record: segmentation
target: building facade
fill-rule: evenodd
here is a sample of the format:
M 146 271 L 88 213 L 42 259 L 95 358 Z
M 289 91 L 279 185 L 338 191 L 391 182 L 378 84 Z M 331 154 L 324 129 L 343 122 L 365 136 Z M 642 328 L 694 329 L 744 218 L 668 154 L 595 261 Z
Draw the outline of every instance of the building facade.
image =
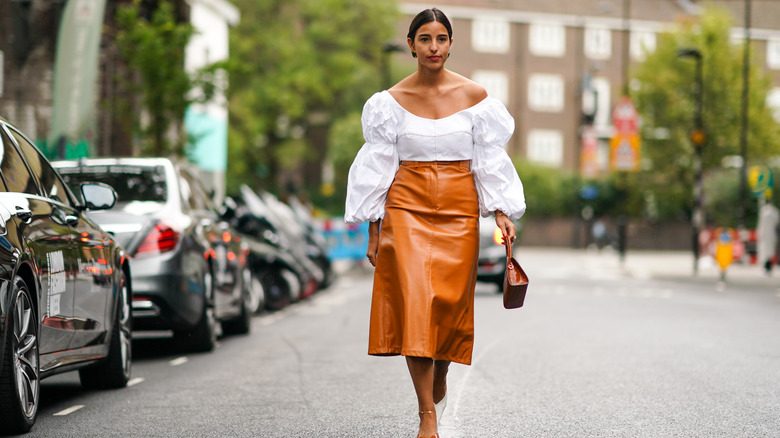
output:
M 414 0 L 401 3 L 402 18 L 397 31 L 398 37 L 406 35 L 411 18 L 423 9 L 436 6 L 446 13 L 454 26 L 452 54 L 447 67 L 483 85 L 491 96 L 503 101 L 515 118 L 516 131 L 507 148 L 510 155 L 523 157 L 530 162 L 573 171 L 579 169 L 583 113 L 590 113 L 598 142 L 598 163 L 602 173 L 608 169 L 609 140 L 613 133 L 611 111 L 623 91 L 630 86 L 628 73 L 632 65 L 643 60 L 647 53 L 654 50 L 658 35 L 680 18 L 698 15 L 702 6 L 694 0 L 453 0 L 436 4 Z M 773 75 L 775 86 L 766 100 L 775 110 L 776 118 L 780 123 L 780 1 L 752 1 L 751 38 L 752 55 Z M 743 23 L 745 3 L 741 1 L 712 1 L 729 9 L 736 23 Z M 735 26 L 732 31 L 732 38 L 738 43 L 744 36 L 744 28 Z M 410 56 L 397 55 L 400 62 L 414 64 Z M 398 44 L 407 45 L 399 39 Z

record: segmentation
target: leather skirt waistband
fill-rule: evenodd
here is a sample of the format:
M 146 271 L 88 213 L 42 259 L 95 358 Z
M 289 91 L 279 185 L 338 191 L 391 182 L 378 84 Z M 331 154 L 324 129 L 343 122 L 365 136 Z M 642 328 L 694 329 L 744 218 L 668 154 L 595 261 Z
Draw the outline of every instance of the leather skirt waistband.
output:
M 435 166 L 439 167 L 444 166 L 456 166 L 462 169 L 470 170 L 471 160 L 445 161 L 413 161 L 403 160 L 399 162 L 401 166 L 412 167 L 431 166 Z

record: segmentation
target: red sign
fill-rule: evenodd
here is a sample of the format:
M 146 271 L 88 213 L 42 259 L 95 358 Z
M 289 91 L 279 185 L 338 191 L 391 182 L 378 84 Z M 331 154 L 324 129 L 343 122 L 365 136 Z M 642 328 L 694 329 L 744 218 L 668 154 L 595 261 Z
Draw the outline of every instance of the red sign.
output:
M 612 123 L 617 133 L 622 134 L 638 134 L 638 113 L 630 97 L 623 95 L 619 99 L 612 112 Z

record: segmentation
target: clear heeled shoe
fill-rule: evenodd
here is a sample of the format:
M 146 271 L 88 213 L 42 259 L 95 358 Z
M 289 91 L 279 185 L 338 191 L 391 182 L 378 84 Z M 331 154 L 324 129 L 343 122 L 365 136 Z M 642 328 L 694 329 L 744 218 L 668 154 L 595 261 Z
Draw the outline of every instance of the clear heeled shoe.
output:
M 434 404 L 436 415 L 437 420 L 437 424 L 440 424 L 442 415 L 443 415 L 445 409 L 447 404 L 447 393 L 445 393 L 444 397 L 437 403 Z
M 433 411 L 419 411 L 419 413 L 422 417 L 422 415 L 430 414 L 434 414 L 437 412 Z M 440 438 L 440 437 L 438 433 L 436 433 L 432 436 L 425 437 L 418 435 L 418 437 L 416 438 Z

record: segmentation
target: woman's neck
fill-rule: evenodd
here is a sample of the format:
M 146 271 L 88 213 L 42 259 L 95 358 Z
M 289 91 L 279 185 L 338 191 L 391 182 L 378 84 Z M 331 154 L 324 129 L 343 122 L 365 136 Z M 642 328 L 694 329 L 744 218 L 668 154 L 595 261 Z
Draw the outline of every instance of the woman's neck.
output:
M 437 88 L 441 86 L 446 82 L 447 74 L 447 70 L 443 67 L 439 69 L 435 70 L 426 69 L 418 66 L 418 74 L 417 81 L 419 85 L 427 87 Z

